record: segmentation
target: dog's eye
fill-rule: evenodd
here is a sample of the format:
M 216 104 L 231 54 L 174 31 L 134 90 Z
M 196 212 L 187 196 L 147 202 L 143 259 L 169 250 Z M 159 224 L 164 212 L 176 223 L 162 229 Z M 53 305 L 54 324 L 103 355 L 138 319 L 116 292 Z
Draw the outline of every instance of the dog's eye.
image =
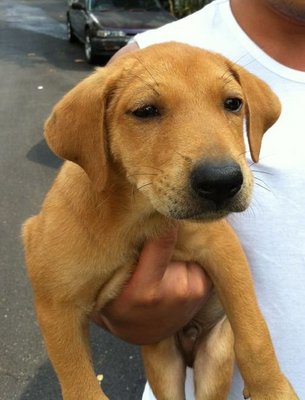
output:
M 241 110 L 243 103 L 241 99 L 236 97 L 237 98 L 227 98 L 224 102 L 224 107 L 227 111 L 234 112 L 238 112 Z
M 133 111 L 132 112 L 133 115 L 139 118 L 150 118 L 157 117 L 161 115 L 159 109 L 156 107 L 152 105 L 145 105 Z

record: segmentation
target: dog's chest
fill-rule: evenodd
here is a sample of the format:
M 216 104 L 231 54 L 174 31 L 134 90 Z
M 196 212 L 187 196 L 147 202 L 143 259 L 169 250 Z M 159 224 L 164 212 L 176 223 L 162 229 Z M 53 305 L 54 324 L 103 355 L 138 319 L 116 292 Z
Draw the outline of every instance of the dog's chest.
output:
M 124 284 L 129 278 L 137 264 L 140 252 L 146 240 L 159 237 L 161 233 L 166 232 L 169 226 L 168 222 L 161 221 L 157 219 L 149 219 L 130 226 L 128 229 L 120 227 L 113 231 L 108 233 L 107 244 L 103 243 L 99 251 L 98 264 L 96 267 L 101 275 L 101 281 L 99 298 L 98 303 L 98 307 L 102 307 L 103 304 L 116 296 L 119 292 Z

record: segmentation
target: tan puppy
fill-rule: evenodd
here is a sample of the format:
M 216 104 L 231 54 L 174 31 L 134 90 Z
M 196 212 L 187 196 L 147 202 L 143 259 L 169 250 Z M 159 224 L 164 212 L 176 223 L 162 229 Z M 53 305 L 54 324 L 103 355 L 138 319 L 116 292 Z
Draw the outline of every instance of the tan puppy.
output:
M 100 388 L 92 367 L 88 339 L 88 322 L 108 301 L 116 296 L 130 275 L 144 241 L 165 232 L 172 224 L 180 225 L 175 259 L 197 262 L 204 266 L 213 282 L 217 292 L 186 329 L 186 335 L 182 332 L 155 345 L 143 347 L 144 361 L 148 378 L 157 398 L 161 400 L 184 400 L 185 362 L 194 366 L 196 400 L 226 400 L 231 381 L 233 358 L 233 330 L 235 355 L 245 382 L 245 394 L 256 400 L 287 400 L 298 399 L 280 370 L 266 325 L 258 308 L 247 262 L 235 235 L 223 217 L 229 213 L 243 211 L 249 204 L 251 197 L 252 177 L 245 159 L 245 147 L 243 139 L 243 119 L 247 116 L 249 144 L 253 160 L 257 162 L 263 134 L 279 118 L 280 106 L 276 97 L 263 82 L 221 56 L 185 45 L 172 43 L 153 46 L 120 58 L 108 67 L 100 69 L 71 90 L 55 107 L 45 126 L 45 135 L 51 150 L 66 160 L 46 198 L 40 213 L 26 222 L 23 231 L 28 271 L 33 287 L 38 318 L 50 357 L 59 378 L 64 400 L 107 400 Z M 227 319 L 217 298 L 223 303 Z M 192 342 L 194 332 L 197 340 Z

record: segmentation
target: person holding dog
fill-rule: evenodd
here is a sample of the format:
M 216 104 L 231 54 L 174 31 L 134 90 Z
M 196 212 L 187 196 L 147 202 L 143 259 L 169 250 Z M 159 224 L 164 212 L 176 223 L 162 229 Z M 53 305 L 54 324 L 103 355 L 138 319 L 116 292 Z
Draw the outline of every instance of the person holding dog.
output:
M 278 95 L 282 103 L 282 115 L 274 127 L 266 134 L 259 163 L 251 166 L 256 184 L 253 201 L 249 211 L 229 217 L 230 222 L 240 238 L 250 263 L 260 305 L 270 330 L 278 357 L 283 370 L 301 399 L 305 399 L 305 320 L 304 316 L 305 304 L 304 288 L 305 284 L 305 229 L 304 225 L 305 215 L 305 158 L 303 152 L 305 118 L 303 108 L 305 101 L 305 6 L 303 0 L 216 0 L 194 14 L 153 31 L 148 31 L 135 37 L 135 41 L 119 51 L 114 57 L 158 42 L 179 41 L 220 53 L 265 80 Z M 143 249 L 135 272 L 119 297 L 107 305 L 101 316 L 101 324 L 115 335 L 132 343 L 141 344 L 153 343 L 171 335 L 186 324 L 208 298 L 213 284 L 197 264 L 170 261 L 176 238 L 175 229 L 158 240 L 146 243 Z M 241 398 L 243 383 L 236 368 L 230 398 L 235 400 Z M 191 371 L 188 371 L 186 383 L 186 399 L 194 399 Z M 153 400 L 154 396 L 147 384 L 142 400 Z

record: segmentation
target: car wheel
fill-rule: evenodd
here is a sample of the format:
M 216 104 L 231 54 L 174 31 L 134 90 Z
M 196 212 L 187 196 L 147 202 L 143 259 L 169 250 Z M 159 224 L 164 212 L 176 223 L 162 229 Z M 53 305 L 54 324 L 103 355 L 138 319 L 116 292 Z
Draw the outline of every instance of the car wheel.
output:
M 86 61 L 90 64 L 94 64 L 97 60 L 97 58 L 95 54 L 93 53 L 92 46 L 91 38 L 88 31 L 85 34 L 85 41 L 84 45 L 85 55 Z
M 67 17 L 66 25 L 67 33 L 67 37 L 69 42 L 72 43 L 76 42 L 77 40 L 77 39 L 73 31 L 69 17 Z

